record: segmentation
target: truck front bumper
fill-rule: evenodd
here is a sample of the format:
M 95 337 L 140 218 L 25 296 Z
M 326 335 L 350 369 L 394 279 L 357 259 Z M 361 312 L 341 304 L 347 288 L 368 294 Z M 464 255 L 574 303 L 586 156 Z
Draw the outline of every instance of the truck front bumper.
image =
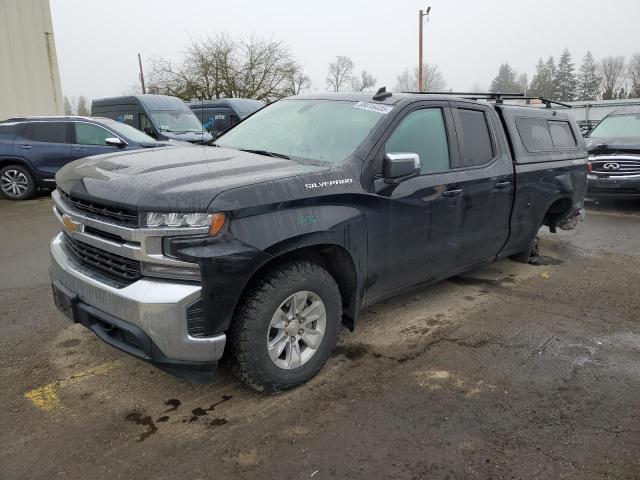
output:
M 192 337 L 187 330 L 187 308 L 199 300 L 201 295 L 201 287 L 197 284 L 145 277 L 123 288 L 118 288 L 107 284 L 67 253 L 62 241 L 62 233 L 52 239 L 50 246 L 51 263 L 50 274 L 57 306 L 75 322 L 82 324 L 94 332 L 99 338 L 117 348 L 153 364 L 176 375 L 196 380 L 207 379 L 207 373 L 213 372 L 218 361 L 222 356 L 226 341 L 225 333 L 209 337 Z

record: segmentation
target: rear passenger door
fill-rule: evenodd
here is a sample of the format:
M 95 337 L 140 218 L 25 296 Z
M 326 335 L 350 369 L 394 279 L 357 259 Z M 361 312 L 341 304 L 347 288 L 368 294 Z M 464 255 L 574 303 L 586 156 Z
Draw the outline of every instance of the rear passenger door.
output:
M 15 152 L 29 161 L 37 171 L 41 172 L 45 178 L 53 178 L 58 169 L 71 161 L 70 128 L 70 122 L 35 121 L 26 123 L 14 143 Z
M 510 216 L 514 192 L 513 175 L 513 168 L 505 138 L 501 131 L 498 117 L 491 108 L 480 105 L 454 102 L 452 106 L 460 154 L 458 168 L 461 173 L 459 182 L 463 200 L 463 210 L 460 254 L 456 262 L 458 267 L 468 266 L 496 256 L 505 244 L 509 235 Z

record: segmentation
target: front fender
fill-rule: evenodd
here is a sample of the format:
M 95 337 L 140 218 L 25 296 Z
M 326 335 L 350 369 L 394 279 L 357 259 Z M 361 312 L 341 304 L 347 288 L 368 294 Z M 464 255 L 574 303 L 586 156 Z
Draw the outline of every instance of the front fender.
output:
M 354 319 L 362 293 L 362 282 L 366 273 L 366 221 L 363 212 L 359 208 L 330 205 L 283 209 L 232 219 L 225 234 L 218 237 L 197 239 L 191 238 L 172 239 L 168 246 L 169 254 L 185 260 L 199 263 L 202 271 L 202 300 L 204 305 L 206 332 L 211 335 L 227 330 L 242 294 L 257 271 L 272 260 L 298 249 L 314 246 L 336 245 L 344 249 L 351 256 L 356 272 L 356 293 L 351 304 L 347 306 L 348 314 Z

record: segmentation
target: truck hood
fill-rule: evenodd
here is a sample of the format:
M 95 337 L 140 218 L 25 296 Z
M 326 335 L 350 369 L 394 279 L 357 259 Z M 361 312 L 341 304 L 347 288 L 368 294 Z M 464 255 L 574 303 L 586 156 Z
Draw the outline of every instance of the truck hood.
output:
M 598 153 L 632 152 L 634 151 L 640 154 L 640 138 L 618 137 L 590 137 L 586 139 L 587 141 L 587 146 L 589 153 L 593 154 Z
M 264 156 L 221 147 L 189 146 L 174 148 L 169 147 L 139 150 L 95 156 L 75 161 L 62 168 L 56 175 L 56 184 L 66 193 L 83 200 L 138 211 L 182 211 L 187 212 L 206 211 L 214 198 L 221 192 L 243 186 L 329 170 L 326 166 L 304 165 L 292 160 Z

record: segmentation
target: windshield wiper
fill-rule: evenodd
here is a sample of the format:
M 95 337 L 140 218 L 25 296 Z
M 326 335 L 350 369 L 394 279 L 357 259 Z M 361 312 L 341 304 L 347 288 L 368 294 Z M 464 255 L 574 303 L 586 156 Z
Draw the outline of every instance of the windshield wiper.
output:
M 274 152 L 270 152 L 265 150 L 255 149 L 238 149 L 241 151 L 257 154 L 272 157 L 274 157 L 286 159 L 290 160 L 290 157 L 284 154 Z

